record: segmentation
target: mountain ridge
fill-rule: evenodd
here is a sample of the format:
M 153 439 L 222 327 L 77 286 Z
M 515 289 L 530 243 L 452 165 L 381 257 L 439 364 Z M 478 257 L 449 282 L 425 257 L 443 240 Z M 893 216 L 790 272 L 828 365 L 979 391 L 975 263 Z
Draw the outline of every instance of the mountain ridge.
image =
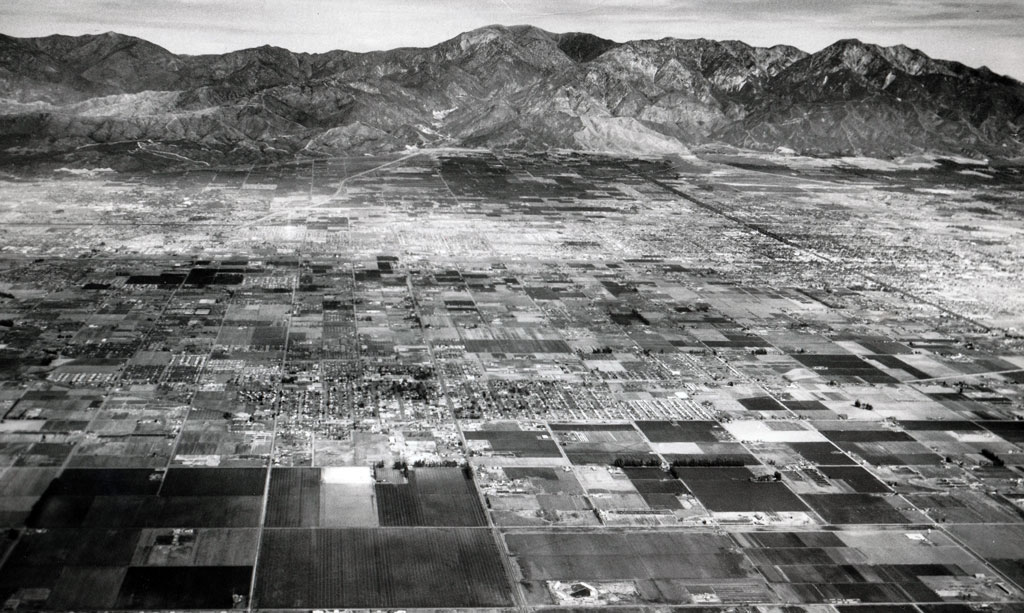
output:
M 206 157 L 249 160 L 260 157 L 376 152 L 415 146 L 480 146 L 536 150 L 554 147 L 659 154 L 713 142 L 767 151 L 782 147 L 809 154 L 894 156 L 925 152 L 994 157 L 1024 156 L 1024 85 L 1012 78 L 946 60 L 938 60 L 903 45 L 884 47 L 846 38 L 812 54 L 790 46 L 754 47 L 741 42 L 670 38 L 618 42 L 581 32 L 555 34 L 535 27 L 493 25 L 466 32 L 430 47 L 364 52 L 297 53 L 268 45 L 217 55 L 178 55 L 140 38 L 114 33 L 73 37 L 60 35 L 23 39 L 0 35 L 0 149 L 9 161 L 20 156 L 68 155 L 84 146 L 139 141 L 172 143 Z

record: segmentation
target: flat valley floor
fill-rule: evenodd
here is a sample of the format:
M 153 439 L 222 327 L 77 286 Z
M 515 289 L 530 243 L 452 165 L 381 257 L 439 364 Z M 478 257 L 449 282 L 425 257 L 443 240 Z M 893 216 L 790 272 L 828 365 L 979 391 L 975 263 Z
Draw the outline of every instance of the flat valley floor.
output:
M 428 149 L 387 157 L 332 158 L 247 168 L 179 167 L 130 173 L 68 169 L 0 178 L 0 597 L 6 610 L 373 609 L 659 610 L 954 613 L 1024 609 L 1024 183 L 1020 168 L 954 160 L 830 160 L 734 153 L 663 159 Z

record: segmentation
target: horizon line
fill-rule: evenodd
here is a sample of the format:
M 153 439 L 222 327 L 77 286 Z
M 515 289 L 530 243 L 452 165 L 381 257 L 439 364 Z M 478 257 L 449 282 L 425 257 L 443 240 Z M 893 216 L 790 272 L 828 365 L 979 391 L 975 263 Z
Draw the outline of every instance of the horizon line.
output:
M 571 30 L 557 32 L 526 23 L 507 24 L 503 23 L 494 23 L 466 30 L 428 45 L 401 45 L 393 47 L 362 50 L 355 50 L 338 47 L 316 51 L 299 50 L 271 43 L 233 48 L 222 52 L 206 53 L 191 53 L 176 51 L 166 45 L 155 42 L 149 38 L 116 30 L 110 30 L 94 33 L 69 34 L 58 32 L 43 35 L 21 36 L 10 34 L 0 31 L 0 35 L 19 40 L 36 40 L 56 37 L 79 38 L 115 35 L 136 39 L 158 47 L 176 56 L 189 57 L 219 56 L 264 48 L 281 49 L 293 54 L 322 55 L 339 52 L 363 55 L 377 53 L 385 53 L 405 49 L 429 49 L 453 40 L 468 33 L 497 28 L 508 29 L 525 28 L 539 31 L 556 36 L 579 34 L 593 36 L 620 45 L 643 42 L 658 42 L 667 40 L 684 41 L 710 41 L 720 43 L 739 43 L 755 49 L 791 48 L 812 55 L 842 42 L 853 42 L 885 49 L 889 49 L 902 47 L 922 54 L 935 61 L 955 63 L 976 70 L 985 70 L 1020 82 L 1024 80 L 1005 73 L 997 73 L 984 64 L 976 66 L 959 60 L 934 57 L 918 48 L 901 43 L 893 45 L 886 45 L 865 40 L 861 37 L 851 37 L 839 38 L 815 51 L 810 51 L 792 44 L 780 43 L 764 46 L 755 45 L 740 39 L 721 39 L 705 37 L 689 37 L 665 36 L 654 38 L 636 38 L 620 41 L 582 30 Z

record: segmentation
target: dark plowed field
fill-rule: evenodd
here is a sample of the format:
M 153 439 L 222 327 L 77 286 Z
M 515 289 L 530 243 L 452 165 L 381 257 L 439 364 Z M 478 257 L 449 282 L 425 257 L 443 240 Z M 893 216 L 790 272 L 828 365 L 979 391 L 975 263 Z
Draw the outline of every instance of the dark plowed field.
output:
M 471 480 L 458 468 L 420 468 L 409 472 L 407 484 L 379 484 L 375 486 L 379 521 L 382 526 L 402 526 L 467 527 L 486 526 L 486 519 Z
M 320 470 L 315 468 L 276 468 L 272 470 L 267 507 L 267 515 L 265 525 L 269 527 L 315 527 L 319 525 L 320 498 Z
M 269 529 L 265 531 L 259 564 L 255 605 L 261 608 L 294 608 L 333 607 L 342 608 L 491 607 L 511 605 L 510 588 L 505 577 L 498 549 L 487 529 L 381 528 L 377 529 Z
M 265 468 L 172 468 L 167 471 L 160 493 L 161 496 L 262 496 L 264 491 L 266 472 Z

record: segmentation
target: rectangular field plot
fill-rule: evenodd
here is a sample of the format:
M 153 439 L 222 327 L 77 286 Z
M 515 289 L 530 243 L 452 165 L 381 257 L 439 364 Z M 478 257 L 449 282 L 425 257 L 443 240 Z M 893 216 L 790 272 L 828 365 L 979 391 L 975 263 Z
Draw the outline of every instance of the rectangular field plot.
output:
M 36 498 L 51 487 L 51 482 L 60 470 L 56 468 L 7 468 L 0 476 L 0 497 L 7 498 Z
M 472 482 L 460 468 L 420 468 L 407 471 L 406 483 L 379 483 L 375 487 L 378 518 L 381 526 L 438 526 L 469 527 L 486 525 L 486 519 Z
M 827 379 L 838 379 L 856 382 L 862 381 L 875 384 L 886 384 L 899 383 L 896 379 L 876 368 L 866 361 L 855 355 L 834 354 L 828 355 L 806 354 L 795 354 L 791 356 L 809 369 L 813 370 L 820 376 Z
M 849 494 L 812 494 L 804 495 L 803 499 L 829 524 L 902 524 L 911 522 L 890 503 L 890 498 L 872 494 L 851 493 Z
M 832 481 L 841 483 L 853 493 L 888 493 L 892 490 L 861 466 L 826 466 L 819 468 L 821 472 Z
M 63 568 L 46 603 L 47 607 L 55 610 L 88 609 L 109 609 L 114 607 L 121 584 L 126 573 L 126 569 L 122 567 L 81 567 L 69 566 Z
M 635 424 L 652 443 L 696 442 L 704 442 L 711 443 L 732 439 L 731 435 L 717 422 L 709 421 L 639 421 Z
M 757 482 L 752 481 L 753 473 L 742 467 L 728 467 L 724 468 L 675 468 L 676 474 L 709 511 L 720 512 L 807 512 L 807 508 L 796 495 L 789 490 L 782 481 Z
M 167 471 L 160 493 L 161 496 L 263 496 L 266 476 L 266 469 L 262 468 L 172 468 Z
M 569 346 L 563 341 L 557 340 L 508 339 L 496 340 L 476 340 L 468 339 L 463 341 L 466 351 L 470 353 L 501 353 L 510 354 L 559 353 L 571 353 Z
M 510 454 L 517 457 L 560 457 L 561 455 L 557 445 L 545 431 L 482 431 L 465 431 L 465 438 L 469 441 L 487 441 L 482 445 L 492 453 L 501 454 Z
M 267 505 L 267 513 L 265 523 L 266 527 L 315 527 L 319 525 L 320 507 L 320 470 L 313 468 L 273 468 L 271 476 Z
M 498 607 L 511 605 L 511 589 L 506 578 L 498 548 L 489 529 L 441 528 L 408 529 L 394 528 L 358 529 L 266 529 L 260 555 L 254 607 L 269 608 L 347 607 L 354 608 L 400 607 Z
M 372 482 L 364 485 L 329 483 L 324 483 L 322 487 L 319 526 L 324 527 L 375 527 L 379 525 L 377 512 L 374 499 L 374 487 Z
M 65 565 L 102 567 L 125 566 L 130 564 L 139 536 L 139 531 L 129 530 L 89 530 L 54 529 L 45 531 L 32 531 L 24 534 L 17 544 L 0 572 L 2 576 L 16 570 L 44 566 L 60 566 Z
M 650 583 L 671 582 L 677 589 L 676 597 L 663 590 L 652 598 L 666 602 L 690 602 L 687 591 L 711 591 L 708 586 L 740 582 L 744 583 L 763 584 L 744 555 L 737 553 L 733 542 L 726 536 L 706 533 L 660 532 L 573 533 L 550 532 L 546 533 L 509 533 L 505 535 L 506 543 L 522 571 L 524 580 L 535 584 L 549 581 L 634 582 L 642 588 Z
M 395 484 L 391 483 L 375 485 L 375 492 L 379 522 L 383 526 L 424 526 L 422 505 L 417 497 L 413 486 L 408 483 Z
M 255 527 L 259 525 L 262 503 L 262 498 L 255 496 L 234 496 L 230 497 L 208 496 L 177 496 L 165 498 L 156 498 L 146 501 L 136 518 L 136 524 L 145 527 Z
M 573 473 L 548 467 L 504 467 L 503 471 L 509 479 L 527 481 L 540 492 L 546 494 L 569 495 L 580 495 L 585 492 Z
M 251 566 L 255 561 L 258 539 L 258 529 L 195 529 L 182 530 L 170 529 L 152 529 L 144 531 L 132 561 L 132 566 Z
M 43 495 L 26 521 L 28 527 L 51 529 L 55 528 L 160 527 L 255 527 L 259 525 L 263 497 L 253 496 L 177 496 L 173 497 L 145 496 L 60 496 Z
M 573 464 L 611 464 L 618 460 L 641 463 L 645 461 L 658 461 L 645 438 L 629 424 L 552 424 L 551 429 L 564 447 L 566 455 Z
M 809 461 L 819 465 L 851 465 L 855 462 L 839 448 L 830 442 L 791 442 L 785 444 L 789 447 Z
M 430 526 L 486 526 L 486 520 L 477 495 L 472 482 L 462 470 L 457 468 L 428 468 L 414 470 L 411 481 L 415 486 L 424 506 L 424 524 Z
M 691 444 L 694 448 L 678 454 L 670 449 L 664 449 L 665 444 L 657 445 L 665 460 L 675 466 L 696 467 L 747 466 L 760 464 L 756 457 L 751 454 L 743 444 L 735 442 L 721 442 L 717 443 L 699 443 Z
M 248 596 L 252 574 L 252 567 L 197 567 L 133 567 L 128 569 L 116 600 L 115 608 L 130 609 L 232 609 L 236 596 Z
M 47 488 L 50 493 L 61 495 L 94 496 L 149 495 L 156 494 L 161 485 L 160 473 L 149 469 L 67 469 Z

